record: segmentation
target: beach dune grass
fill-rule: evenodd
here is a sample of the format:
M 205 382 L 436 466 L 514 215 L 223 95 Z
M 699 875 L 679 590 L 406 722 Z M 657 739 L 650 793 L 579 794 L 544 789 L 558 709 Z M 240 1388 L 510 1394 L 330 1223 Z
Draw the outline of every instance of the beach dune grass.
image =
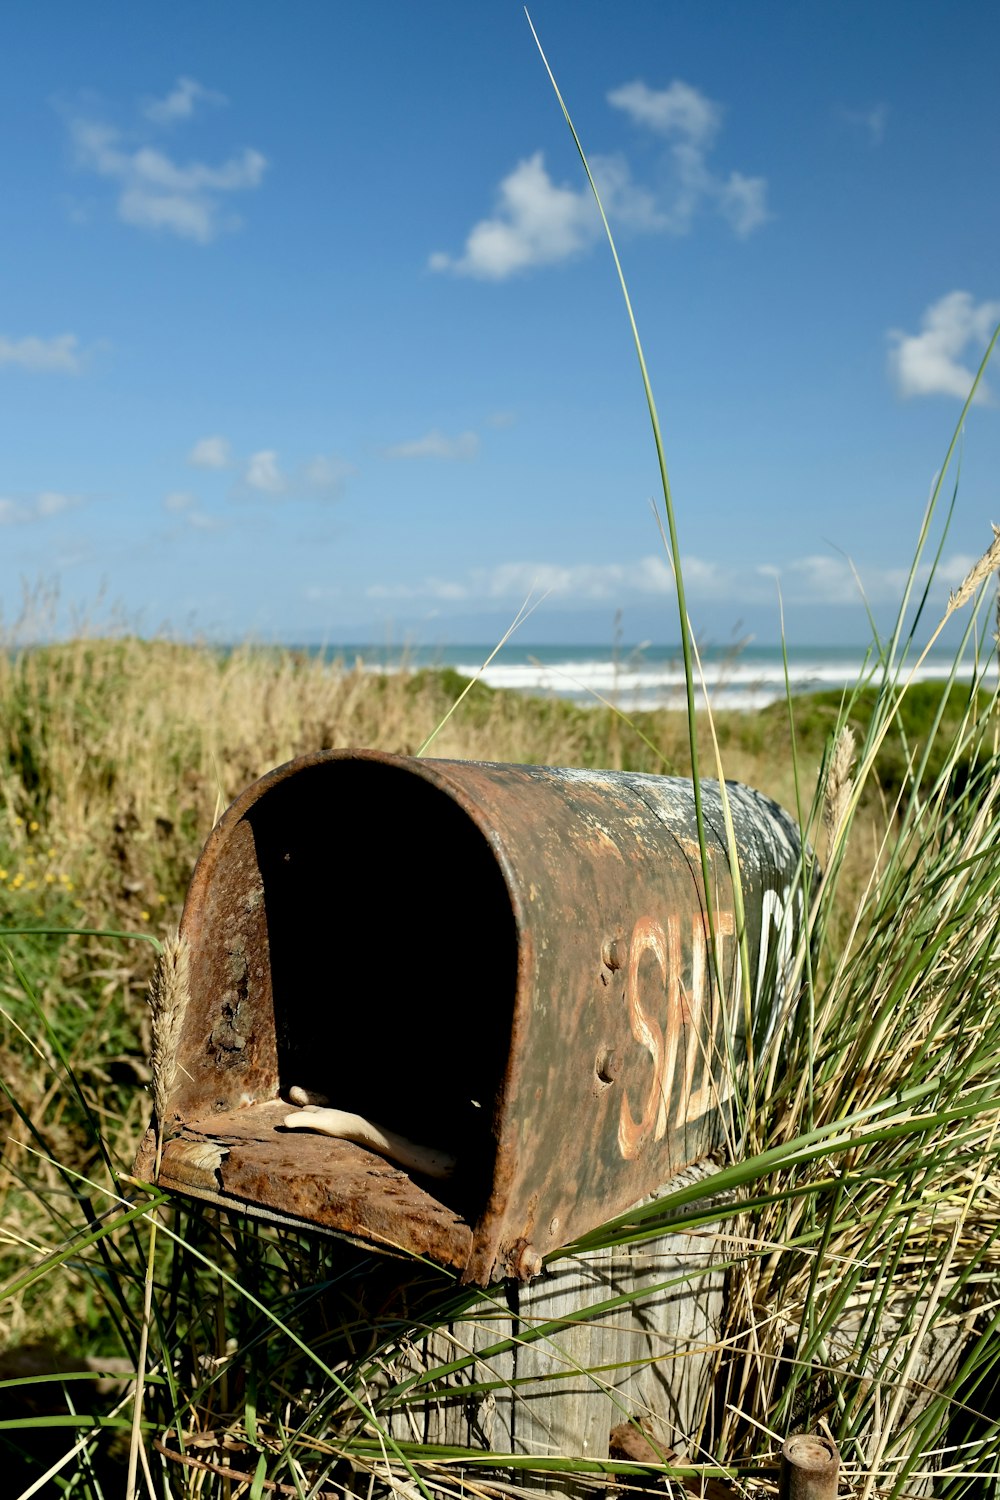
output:
M 992 1051 L 994 1047 L 995 897 L 996 706 L 986 689 L 923 685 L 905 692 L 843 831 L 822 824 L 836 744 L 849 718 L 857 741 L 849 783 L 896 690 L 869 685 L 847 700 L 828 695 L 716 721 L 727 769 L 794 806 L 790 745 L 810 803 L 803 815 L 832 875 L 814 920 L 815 947 L 781 1072 L 752 1099 L 754 1153 L 742 1169 L 744 1249 L 730 1283 L 730 1325 L 718 1372 L 732 1398 L 721 1430 L 703 1435 L 707 1454 L 746 1472 L 768 1452 L 756 1424 L 821 1414 L 870 1433 L 871 1350 L 886 1277 L 922 1307 L 949 1261 L 933 1304 L 967 1341 L 972 1367 L 922 1423 L 922 1449 L 942 1444 L 967 1405 L 989 1348 L 990 1311 L 975 1312 L 994 1276 Z M 77 1432 L 42 1425 L 49 1454 L 53 1432 L 83 1443 L 96 1469 L 123 1461 L 130 1408 L 103 1422 L 117 1397 L 99 1396 L 92 1361 L 135 1361 L 146 1243 L 115 1196 L 136 1199 L 123 1179 L 146 1112 L 146 985 L 155 957 L 153 944 L 105 933 L 163 936 L 175 921 L 191 864 L 219 809 L 246 780 L 317 744 L 359 743 L 412 751 L 461 685 L 450 674 L 378 674 L 293 653 L 249 648 L 228 652 L 128 638 L 79 641 L 0 657 L 0 720 L 6 731 L 0 832 L 3 1049 L 8 1128 L 1 1179 L 7 1295 L 0 1304 L 4 1347 L 48 1351 L 49 1374 L 91 1371 L 86 1388 L 61 1380 L 56 1409 L 77 1411 Z M 160 1235 L 145 1421 L 190 1436 L 222 1426 L 247 1441 L 249 1387 L 268 1478 L 323 1470 L 315 1450 L 362 1454 L 370 1433 L 342 1389 L 317 1373 L 297 1337 L 357 1395 L 414 1330 L 377 1321 L 371 1272 L 351 1253 L 251 1223 L 176 1209 Z M 685 772 L 684 715 L 653 714 L 630 726 L 606 710 L 476 689 L 448 726 L 442 750 L 453 755 Z M 414 1268 L 410 1315 L 430 1329 L 456 1316 L 462 1297 L 435 1273 Z M 1 1438 L 17 1452 L 38 1447 L 37 1429 L 17 1419 Z M 277 1426 L 278 1390 L 296 1389 L 294 1432 Z M 889 1434 L 881 1475 L 902 1473 L 898 1433 Z M 24 937 L 30 926 L 89 929 L 94 935 Z M 990 1443 L 975 1427 L 975 1461 L 986 1473 Z M 657 764 L 647 741 L 669 748 L 667 765 Z M 713 753 L 707 722 L 699 718 L 703 755 Z M 916 1331 L 912 1316 L 895 1348 Z M 95 1401 L 104 1427 L 91 1431 Z

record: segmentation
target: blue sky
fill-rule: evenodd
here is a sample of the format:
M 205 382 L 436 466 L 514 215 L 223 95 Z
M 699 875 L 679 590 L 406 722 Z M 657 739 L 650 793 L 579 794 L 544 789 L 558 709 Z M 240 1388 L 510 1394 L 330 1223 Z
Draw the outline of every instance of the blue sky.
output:
M 64 612 L 229 639 L 491 641 L 532 591 L 544 595 L 523 639 L 609 642 L 620 609 L 626 638 L 677 639 L 674 594 L 649 501 L 660 495 L 655 457 L 623 305 L 577 157 L 519 5 L 506 0 L 145 6 L 12 1 L 0 10 L 2 177 L 0 200 L 0 603 L 8 627 L 19 613 L 22 588 L 58 594 Z M 642 333 L 665 432 L 694 627 L 711 640 L 749 629 L 763 642 L 777 636 L 779 578 L 792 642 L 865 640 L 853 563 L 879 615 L 897 599 L 930 486 L 1000 308 L 997 70 L 1000 12 L 980 0 L 738 4 L 716 0 L 534 0 L 531 15 L 604 190 Z M 989 543 L 1000 512 L 1000 365 L 967 423 L 955 520 L 944 548 L 944 589 Z

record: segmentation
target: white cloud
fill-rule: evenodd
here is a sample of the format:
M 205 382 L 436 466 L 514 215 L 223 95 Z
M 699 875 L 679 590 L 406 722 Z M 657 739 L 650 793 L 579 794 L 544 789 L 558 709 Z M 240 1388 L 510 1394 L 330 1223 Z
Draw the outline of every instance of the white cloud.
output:
M 606 212 L 615 223 L 640 233 L 666 231 L 675 232 L 670 210 L 654 190 L 637 183 L 632 179 L 627 160 L 619 153 L 612 155 L 594 155 L 590 161 L 591 169 Z M 592 200 L 592 194 L 588 186 L 580 190 L 582 195 Z
M 475 591 L 496 598 L 520 598 L 539 593 L 558 598 L 574 598 L 583 601 L 602 601 L 629 595 L 662 595 L 672 591 L 673 581 L 669 564 L 662 554 L 650 554 L 632 562 L 565 565 L 537 562 L 516 562 L 500 564 L 489 570 L 476 570 L 473 575 Z M 690 559 L 684 565 L 698 566 L 696 560 Z
M 901 396 L 949 395 L 964 401 L 968 396 L 979 360 L 1000 318 L 1000 301 L 976 303 L 967 291 L 952 291 L 925 310 L 921 320 L 922 332 L 911 336 L 900 330 L 890 330 L 888 337 L 894 345 L 889 354 L 889 370 Z M 981 382 L 976 400 L 988 400 L 990 391 Z M 967 351 L 972 355 L 973 365 L 961 363 Z
M 453 437 L 448 437 L 437 429 L 433 429 L 421 438 L 395 445 L 386 450 L 387 456 L 395 459 L 432 458 L 448 460 L 468 460 L 474 458 L 479 451 L 480 439 L 474 431 L 465 431 Z
M 670 142 L 669 159 L 671 168 L 670 203 L 663 216 L 672 233 L 688 233 L 695 217 L 703 206 L 714 206 L 739 238 L 744 238 L 769 219 L 766 201 L 767 183 L 764 177 L 751 177 L 734 170 L 725 178 L 710 169 L 707 159 L 721 129 L 723 112 L 719 105 L 685 82 L 676 79 L 664 90 L 655 91 L 639 80 L 609 92 L 608 102 L 625 112 L 635 124 L 651 129 Z
M 488 570 L 479 570 L 474 575 L 475 581 L 486 595 L 494 598 L 525 597 L 529 594 L 543 594 L 558 598 L 571 596 L 590 600 L 605 599 L 622 588 L 626 569 L 621 564 L 577 565 L 571 566 L 531 561 L 505 563 Z
M 214 105 L 225 105 L 228 101 L 224 95 L 206 88 L 194 79 L 182 76 L 176 82 L 173 89 L 162 99 L 149 101 L 143 109 L 144 117 L 157 124 L 168 125 L 180 120 L 188 119 L 192 116 L 199 101 Z
M 726 181 L 714 185 L 712 189 L 719 211 L 728 222 L 738 238 L 743 239 L 768 220 L 770 216 L 766 204 L 766 179 L 759 177 L 749 178 L 738 172 L 733 172 Z
M 48 517 L 59 514 L 74 507 L 78 502 L 77 498 L 59 492 L 43 491 L 36 496 L 34 504 L 36 513 L 40 517 Z
M 708 598 L 725 597 L 738 592 L 738 573 L 712 559 L 702 559 L 692 554 L 681 558 L 686 596 L 693 598 Z M 658 555 L 645 560 L 647 564 L 657 564 L 658 571 L 654 576 L 658 578 L 663 591 L 672 593 L 674 588 L 672 568 L 664 555 Z
M 762 582 L 765 597 L 775 598 L 779 589 L 785 603 L 843 604 L 860 603 L 861 597 L 858 581 L 847 558 L 826 554 L 811 554 L 789 561 L 780 567 L 765 564 L 752 571 Z M 877 577 L 870 572 L 869 583 L 874 592 L 867 593 L 872 603 L 877 602 L 875 596 L 884 597 L 886 591 Z M 753 598 L 752 586 L 747 580 L 748 597 Z
M 85 355 L 78 345 L 78 338 L 70 333 L 46 339 L 35 336 L 25 336 L 16 340 L 0 335 L 0 365 L 11 364 L 33 373 L 54 372 L 77 374 L 83 367 Z
M 527 267 L 563 261 L 583 250 L 595 237 L 600 227 L 591 193 L 555 184 L 545 168 L 543 153 L 539 151 L 519 164 L 500 184 L 496 216 L 476 223 L 468 236 L 463 254 L 458 259 L 440 251 L 430 256 L 430 269 L 490 280 L 501 280 Z
M 566 565 L 540 561 L 520 561 L 503 563 L 489 569 L 474 569 L 463 579 L 426 578 L 417 584 L 375 584 L 366 591 L 371 598 L 411 599 L 430 598 L 440 601 L 457 601 L 465 599 L 522 600 L 529 595 L 588 601 L 603 601 L 631 594 L 661 595 L 673 588 L 669 566 L 661 556 L 649 556 L 632 563 L 581 564 Z
M 259 492 L 271 495 L 279 495 L 285 493 L 288 487 L 288 482 L 278 466 L 278 456 L 276 450 L 261 450 L 251 455 L 247 461 L 244 473 L 244 481 L 249 488 Z
M 808 554 L 791 560 L 781 566 L 761 565 L 751 571 L 768 587 L 765 597 L 774 597 L 775 586 L 779 584 L 783 600 L 788 604 L 857 605 L 864 599 L 873 606 L 896 605 L 902 597 L 910 575 L 909 565 L 859 563 L 855 568 L 848 557 L 826 554 Z M 934 584 L 934 596 L 943 601 L 948 589 L 959 584 L 977 559 L 968 554 L 956 553 L 942 559 L 937 569 Z M 734 577 L 731 586 L 737 590 L 735 597 L 751 602 L 757 598 L 752 586 Z M 923 588 L 930 578 L 930 564 L 920 564 L 915 575 L 916 586 Z
M 634 181 L 627 160 L 620 154 L 592 156 L 591 167 L 609 219 L 638 233 L 687 234 L 701 209 L 713 208 L 742 239 L 768 220 L 766 179 L 733 171 L 723 177 L 709 167 L 708 156 L 721 129 L 722 109 L 697 89 L 677 79 L 660 92 L 637 80 L 608 93 L 609 104 L 625 112 L 635 125 L 653 132 L 669 143 L 665 171 L 655 187 Z M 601 234 L 600 221 L 589 185 L 575 188 L 552 181 L 540 151 L 521 161 L 499 185 L 495 215 L 475 223 L 459 256 L 439 251 L 430 256 L 429 269 L 497 282 L 534 266 L 562 263 L 586 251 Z
M 80 118 L 71 121 L 71 134 L 80 166 L 114 182 L 118 189 L 118 217 L 130 225 L 152 230 L 161 230 L 205 244 L 216 238 L 221 232 L 239 227 L 240 219 L 226 210 L 224 199 L 229 194 L 258 188 L 262 181 L 268 162 L 260 152 L 247 148 L 215 167 L 196 160 L 180 165 L 163 151 L 149 145 L 128 146 L 120 130 L 97 121 Z
M 316 499 L 332 499 L 337 497 L 343 488 L 345 481 L 354 471 L 352 466 L 334 455 L 317 455 L 303 465 L 290 472 L 280 466 L 277 450 L 265 449 L 254 453 L 241 464 L 242 470 L 241 483 L 236 490 L 251 491 L 257 495 L 275 498 L 293 496 L 310 496 Z
M 333 455 L 318 454 L 291 473 L 281 468 L 277 449 L 264 449 L 253 452 L 246 458 L 237 458 L 228 439 L 215 433 L 198 440 L 187 455 L 187 462 L 192 466 L 208 470 L 238 469 L 240 476 L 236 489 L 274 497 L 306 492 L 320 496 L 333 494 L 341 489 L 345 480 L 353 471 L 350 465 Z
M 593 604 L 622 605 L 631 601 L 665 600 L 674 596 L 673 574 L 665 554 L 657 553 L 624 562 L 562 564 L 543 561 L 510 561 L 488 568 L 477 568 L 454 580 L 431 576 L 413 584 L 374 584 L 367 590 L 368 598 L 387 600 L 495 603 L 513 606 L 529 598 L 546 598 L 581 607 Z M 856 573 L 849 559 L 837 554 L 807 554 L 781 563 L 737 566 L 689 554 L 683 560 L 685 589 L 689 604 L 773 605 L 779 592 L 786 605 L 848 606 L 861 609 L 863 596 L 874 608 L 898 603 L 910 570 L 904 565 L 860 565 Z M 975 559 L 958 554 L 942 561 L 936 581 L 936 594 L 943 602 L 948 588 L 958 585 Z M 922 568 L 917 580 L 921 586 L 928 580 L 929 568 Z
M 26 500 L 16 501 L 9 498 L 0 497 L 0 525 L 15 524 L 28 524 L 58 515 L 80 504 L 78 497 L 59 492 L 43 491 Z
M 329 498 L 336 496 L 342 489 L 345 481 L 354 471 L 351 465 L 334 455 L 318 454 L 292 472 L 285 471 L 280 465 L 277 449 L 258 450 L 245 459 L 237 459 L 227 438 L 217 434 L 198 440 L 187 455 L 187 462 L 194 467 L 219 471 L 235 467 L 241 473 L 235 492 L 251 491 L 259 495 L 278 497 L 297 493 Z
M 192 466 L 216 470 L 225 468 L 231 463 L 231 453 L 229 441 L 224 436 L 214 435 L 199 440 L 192 448 L 187 460 Z
M 609 92 L 608 102 L 625 112 L 633 121 L 666 136 L 680 135 L 694 144 L 707 149 L 712 143 L 721 125 L 721 111 L 718 105 L 708 99 L 696 89 L 677 79 L 664 90 L 651 90 L 644 82 L 637 80 Z

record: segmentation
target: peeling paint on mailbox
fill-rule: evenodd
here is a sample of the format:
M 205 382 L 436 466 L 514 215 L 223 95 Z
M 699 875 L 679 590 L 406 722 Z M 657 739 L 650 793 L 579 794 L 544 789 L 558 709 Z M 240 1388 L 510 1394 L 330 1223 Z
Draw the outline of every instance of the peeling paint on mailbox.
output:
M 478 1283 L 537 1273 L 541 1257 L 637 1201 L 724 1140 L 734 1075 L 746 1053 L 744 986 L 719 787 L 703 782 L 710 891 L 706 901 L 691 782 L 636 774 L 398 758 L 364 750 L 307 756 L 273 772 L 242 794 L 214 831 L 195 870 L 181 927 L 191 946 L 191 989 L 160 1177 L 162 1185 L 269 1217 L 346 1234 L 375 1246 L 423 1253 Z M 798 831 L 785 812 L 756 792 L 731 783 L 727 788 L 742 879 L 755 1047 L 761 1045 L 777 1022 L 800 913 Z M 282 1128 L 290 1089 L 303 1089 L 457 1160 L 448 1182 L 428 1182 L 354 1143 Z

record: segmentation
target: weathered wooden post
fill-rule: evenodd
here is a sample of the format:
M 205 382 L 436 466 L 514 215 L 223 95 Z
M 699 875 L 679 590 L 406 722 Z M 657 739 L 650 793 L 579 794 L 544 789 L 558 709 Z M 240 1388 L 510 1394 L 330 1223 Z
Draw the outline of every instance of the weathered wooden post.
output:
M 723 1310 L 724 1273 L 714 1228 L 701 1233 L 665 1230 L 644 1244 L 584 1252 L 558 1259 L 530 1284 L 507 1283 L 462 1319 L 409 1351 L 405 1368 L 416 1374 L 474 1351 L 477 1357 L 464 1371 L 433 1387 L 418 1406 L 387 1413 L 387 1425 L 394 1438 L 493 1450 L 540 1457 L 607 1458 L 613 1432 L 628 1423 L 640 1424 L 649 1457 L 697 1463 L 703 1456 L 697 1441 L 712 1396 Z M 709 1176 L 715 1167 L 704 1162 L 683 1170 L 674 1185 L 688 1185 Z M 474 1387 L 498 1381 L 504 1383 L 483 1396 Z M 533 1477 L 522 1470 L 518 1482 L 531 1485 Z M 560 1475 L 557 1491 L 569 1493 L 567 1481 Z
M 160 1185 L 283 1222 L 309 1225 L 387 1250 L 415 1252 L 455 1271 L 465 1283 L 509 1288 L 450 1336 L 478 1354 L 471 1379 L 504 1381 L 488 1401 L 436 1396 L 417 1422 L 428 1438 L 531 1454 L 570 1453 L 607 1457 L 610 1428 L 639 1417 L 663 1449 L 690 1449 L 708 1401 L 722 1286 L 714 1235 L 669 1234 L 637 1251 L 558 1260 L 540 1277 L 545 1258 L 709 1159 L 733 1129 L 731 1105 L 750 1037 L 758 1051 L 779 1020 L 786 967 L 801 913 L 798 830 L 774 803 L 745 787 L 703 782 L 705 849 L 699 843 L 690 781 L 599 771 L 403 759 L 371 752 L 336 751 L 309 756 L 276 770 L 241 795 L 212 834 L 193 877 L 181 929 L 190 949 L 190 989 L 159 1177 Z M 140 1175 L 151 1170 L 151 1136 L 136 1163 Z

